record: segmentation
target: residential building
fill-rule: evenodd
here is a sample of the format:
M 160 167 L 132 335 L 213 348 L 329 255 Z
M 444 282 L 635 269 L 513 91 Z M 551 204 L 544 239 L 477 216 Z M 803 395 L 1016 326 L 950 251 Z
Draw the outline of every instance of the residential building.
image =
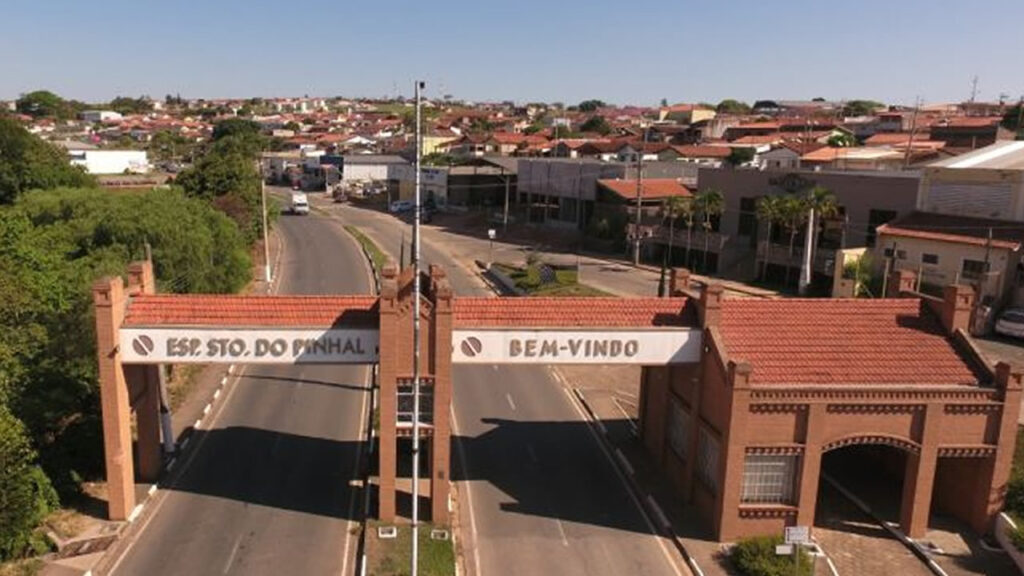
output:
M 658 122 L 665 122 L 667 121 L 679 124 L 690 124 L 696 122 L 713 119 L 716 115 L 716 110 L 696 104 L 678 104 L 670 106 L 659 108 Z
M 149 172 L 152 167 L 148 160 L 147 152 L 142 150 L 126 150 L 87 149 L 83 150 L 68 150 L 71 164 L 81 166 L 90 174 L 119 174 L 134 173 L 139 174 Z
M 121 121 L 123 118 L 122 114 L 114 111 L 104 110 L 88 110 L 80 112 L 80 119 L 85 122 L 93 123 L 113 121 Z
M 948 149 L 957 149 L 961 151 L 973 150 L 984 147 L 1003 140 L 1012 140 L 1016 137 L 1013 132 L 1001 126 L 1002 117 L 952 117 L 932 123 L 930 127 L 930 140 L 943 141 Z
M 1021 286 L 1024 275 L 1021 247 L 1024 242 L 1024 222 L 988 219 L 963 216 L 922 212 L 914 212 L 877 227 L 878 241 L 875 248 L 874 266 L 880 274 L 886 266 L 892 271 L 908 270 L 914 273 L 917 280 L 916 290 L 938 294 L 947 284 L 966 284 L 972 286 L 982 303 L 998 305 L 1021 303 Z
M 1003 141 L 969 153 L 931 163 L 923 168 L 917 207 L 921 211 L 987 218 L 1024 221 L 1024 141 Z
M 760 159 L 764 168 L 775 170 L 795 170 L 800 168 L 801 155 L 797 151 L 790 147 L 782 145 L 775 148 L 767 152 L 760 154 Z

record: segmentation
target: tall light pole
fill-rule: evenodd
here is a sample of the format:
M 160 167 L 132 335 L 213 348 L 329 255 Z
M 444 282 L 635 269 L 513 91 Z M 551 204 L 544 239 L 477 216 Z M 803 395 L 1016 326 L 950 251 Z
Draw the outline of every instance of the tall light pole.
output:
M 268 227 L 268 220 L 266 199 L 265 182 L 262 167 L 261 159 L 258 163 L 258 172 L 261 183 L 262 224 L 264 256 L 264 278 L 268 285 L 271 281 L 271 266 L 269 258 Z
M 640 228 L 642 216 L 642 199 L 643 177 L 643 158 L 644 150 L 647 139 L 647 127 L 645 125 L 644 130 L 643 137 L 637 157 L 637 178 L 636 201 L 636 210 L 634 232 L 634 252 L 633 257 L 634 261 L 634 265 L 639 266 L 641 253 L 641 241 Z
M 418 576 L 419 477 L 420 423 L 420 309 L 421 287 L 420 260 L 421 187 L 421 90 L 426 84 L 421 81 L 415 81 L 415 175 L 414 240 L 413 263 L 414 275 L 413 308 L 413 423 L 412 458 L 412 537 L 411 576 Z

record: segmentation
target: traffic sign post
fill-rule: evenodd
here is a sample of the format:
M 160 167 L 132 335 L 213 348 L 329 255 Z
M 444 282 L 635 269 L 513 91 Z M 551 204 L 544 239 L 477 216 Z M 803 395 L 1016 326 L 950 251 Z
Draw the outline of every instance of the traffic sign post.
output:
M 793 554 L 794 562 L 794 575 L 799 576 L 799 553 L 801 545 L 805 545 L 811 543 L 809 526 L 791 526 L 785 528 L 784 538 L 785 544 L 776 546 L 776 554 L 779 555 Z

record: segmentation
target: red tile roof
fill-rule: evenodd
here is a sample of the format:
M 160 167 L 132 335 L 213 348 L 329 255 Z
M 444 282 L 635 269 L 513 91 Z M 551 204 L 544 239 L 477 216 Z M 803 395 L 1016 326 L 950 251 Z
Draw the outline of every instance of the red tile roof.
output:
M 453 306 L 455 328 L 486 327 L 510 327 L 565 328 L 582 327 L 605 328 L 631 328 L 642 329 L 646 327 L 665 326 L 685 327 L 694 325 L 694 316 L 687 298 L 541 297 L 507 298 L 480 298 L 469 297 L 455 299 Z
M 985 380 L 985 376 L 953 345 L 937 318 L 923 308 L 923 303 L 915 298 L 895 299 L 787 299 L 771 300 L 745 299 L 723 300 L 720 328 L 726 350 L 732 360 L 748 362 L 752 366 L 751 385 L 811 385 L 842 384 L 846 385 L 971 386 Z
M 877 227 L 877 234 L 913 238 L 985 247 L 988 243 L 988 232 L 990 227 L 993 235 L 991 247 L 1012 250 L 1018 250 L 1024 243 L 1024 223 L 1013 221 L 997 220 L 924 212 L 914 212 L 899 219 Z
M 682 156 L 686 158 L 727 158 L 731 153 L 731 148 L 724 146 L 694 145 L 687 145 L 683 146 L 673 146 L 672 148 Z
M 141 295 L 133 298 L 129 305 L 125 321 L 125 326 L 229 326 L 234 327 L 255 326 L 328 327 L 336 325 L 355 326 L 374 326 L 378 325 L 377 298 L 372 296 L 246 296 L 224 295 Z
M 675 179 L 644 179 L 642 183 L 642 198 L 646 200 L 665 198 L 675 196 L 687 197 L 692 196 L 692 192 Z M 627 200 L 635 200 L 637 188 L 637 179 L 599 179 L 598 184 L 621 197 Z

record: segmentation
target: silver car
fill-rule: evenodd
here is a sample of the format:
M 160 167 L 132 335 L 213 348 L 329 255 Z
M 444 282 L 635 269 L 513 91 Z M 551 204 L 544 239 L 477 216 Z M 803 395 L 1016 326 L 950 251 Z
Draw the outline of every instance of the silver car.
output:
M 1024 308 L 1016 307 L 1009 308 L 1000 313 L 995 324 L 994 329 L 996 333 L 1017 338 L 1024 338 Z

